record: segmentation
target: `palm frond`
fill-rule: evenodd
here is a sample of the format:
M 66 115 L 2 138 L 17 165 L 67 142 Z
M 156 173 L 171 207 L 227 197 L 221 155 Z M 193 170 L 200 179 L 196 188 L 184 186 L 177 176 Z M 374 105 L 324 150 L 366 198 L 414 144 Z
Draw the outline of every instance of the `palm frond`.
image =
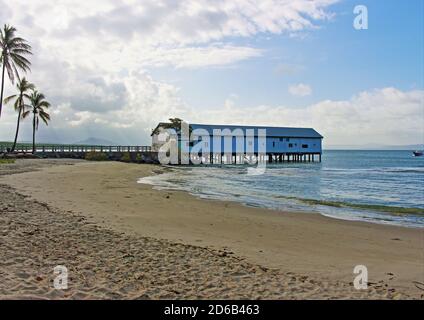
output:
M 42 101 L 39 103 L 39 107 L 44 108 L 49 108 L 51 106 L 50 103 L 44 100 L 45 101 Z
M 50 120 L 50 114 L 43 110 L 40 110 L 39 115 L 44 117 L 48 120 Z
M 13 69 L 9 62 L 7 61 L 9 60 L 5 60 L 4 64 L 6 68 L 8 75 L 9 78 L 13 85 L 14 81 L 14 74 Z
M 45 100 L 45 95 L 42 93 L 38 93 L 37 97 L 38 95 L 38 100 L 41 101 Z
M 11 58 L 11 61 L 13 61 L 13 65 L 15 72 L 16 75 L 19 79 L 19 73 L 18 75 L 17 67 L 23 71 L 26 72 L 30 71 L 30 67 L 31 63 L 26 59 L 20 56 L 12 54 L 10 54 Z
M 18 84 L 17 87 L 19 92 L 24 93 L 35 88 L 35 85 L 31 83 L 24 77 Z
M 18 68 L 24 72 L 30 71 L 31 62 L 24 56 L 32 54 L 32 48 L 25 39 L 15 36 L 17 30 L 12 26 L 5 24 L 0 31 L 0 56 L 1 62 L 6 67 L 8 76 L 11 82 L 14 83 L 15 77 L 19 80 L 20 76 L 19 75 Z
M 48 121 L 50 121 L 50 115 L 47 113 L 43 111 L 40 111 L 39 116 L 43 121 L 46 125 L 48 125 Z
M 18 66 L 22 66 L 21 65 L 27 68 L 31 65 L 31 62 L 23 56 L 19 54 L 13 52 L 9 54 L 11 55 L 10 56 L 14 63 L 15 62 Z
M 13 37 L 10 41 L 9 43 L 14 45 L 14 47 L 19 47 L 31 49 L 31 47 L 26 40 L 20 37 Z
M 18 71 L 15 63 L 13 63 L 12 66 L 17 79 L 18 79 L 18 81 L 19 83 L 21 79 L 20 78 L 19 73 Z
M 15 104 L 14 102 L 14 107 L 15 111 L 19 111 L 21 108 L 22 102 L 21 104 L 21 99 L 16 99 Z
M 19 96 L 16 94 L 15 95 L 11 95 L 11 96 L 7 97 L 2 101 L 6 104 L 7 104 L 11 101 L 17 98 Z
M 27 118 L 31 112 L 30 110 L 26 110 L 28 111 L 24 111 L 22 114 L 22 118 Z

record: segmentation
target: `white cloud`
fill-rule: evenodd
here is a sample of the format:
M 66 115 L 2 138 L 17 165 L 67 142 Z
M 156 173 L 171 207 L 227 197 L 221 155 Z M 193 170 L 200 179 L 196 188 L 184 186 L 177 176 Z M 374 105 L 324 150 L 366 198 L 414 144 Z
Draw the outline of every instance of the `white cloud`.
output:
M 301 108 L 291 108 L 287 106 L 274 106 L 264 105 L 253 107 L 245 107 L 238 105 L 236 96 L 230 96 L 221 108 L 206 110 L 193 109 L 182 102 L 179 97 L 178 89 L 173 86 L 155 81 L 145 74 L 133 74 L 124 80 L 125 87 L 129 93 L 128 102 L 123 108 L 106 112 L 84 111 L 76 112 L 67 105 L 60 105 L 52 115 L 53 121 L 49 130 L 41 126 L 39 135 L 41 140 L 48 141 L 55 139 L 59 141 L 73 142 L 94 136 L 125 144 L 141 144 L 150 143 L 149 134 L 158 122 L 177 116 L 191 122 L 206 123 L 308 127 L 313 127 L 325 136 L 325 145 L 357 145 L 375 143 L 392 145 L 422 143 L 424 128 L 424 90 L 404 91 L 394 88 L 384 88 L 360 93 L 347 100 L 336 101 L 326 100 Z M 5 130 L 0 130 L 0 139 L 10 139 L 14 129 L 16 116 L 9 107 L 1 124 Z M 30 140 L 30 125 L 24 126 L 24 131 L 22 135 L 24 139 Z
M 295 96 L 300 96 L 302 97 L 307 96 L 312 94 L 312 90 L 310 86 L 302 83 L 298 84 L 289 86 L 289 93 Z
M 157 67 L 174 66 L 177 68 L 196 68 L 212 66 L 228 65 L 240 61 L 261 56 L 262 54 L 262 50 L 248 47 L 225 45 L 210 45 L 205 47 L 173 48 L 168 49 L 158 48 L 145 52 L 142 58 L 142 65 L 148 67 L 153 66 Z
M 0 23 L 7 22 L 17 26 L 20 35 L 29 40 L 34 47 L 33 66 L 30 77 L 52 102 L 52 121 L 48 129 L 42 126 L 37 136 L 40 141 L 73 142 L 94 136 L 125 144 L 149 144 L 149 133 L 156 123 L 175 116 L 194 122 L 255 124 L 314 127 L 325 135 L 328 144 L 388 143 L 392 144 L 418 142 L 423 136 L 423 91 L 402 91 L 393 87 L 365 92 L 343 101 L 322 101 L 313 105 L 295 109 L 288 106 L 260 106 L 248 108 L 239 105 L 236 97 L 230 97 L 221 108 L 212 109 L 192 108 L 181 100 L 178 87 L 153 79 L 146 70 L 157 67 L 198 68 L 229 65 L 266 54 L 246 41 L 244 45 L 235 44 L 234 38 L 255 36 L 260 33 L 275 34 L 302 34 L 318 27 L 320 22 L 330 18 L 329 8 L 336 0 L 249 1 L 245 0 L 223 1 L 190 0 L 178 1 L 92 0 L 88 1 L 58 0 L 53 4 L 39 0 L 14 0 L 12 5 L 5 6 L 5 0 L 0 0 Z M 16 115 L 11 107 L 6 107 L 0 123 L 0 140 L 12 139 L 15 127 Z M 291 92 L 301 96 L 311 94 L 311 87 L 299 83 Z M 23 123 L 21 136 L 22 140 L 30 140 L 31 130 L 29 123 Z M 300 68 L 283 66 L 278 70 L 284 74 L 297 73 Z M 6 94 L 10 93 L 11 87 L 8 83 Z
M 5 21 L 12 13 L 12 12 L 8 5 L 2 0 L 0 0 L 0 9 L 1 7 L 0 14 L 0 21 Z
M 327 100 L 301 108 L 291 108 L 287 106 L 260 106 L 248 108 L 232 105 L 230 109 L 228 108 L 208 112 L 198 115 L 194 115 L 192 121 L 201 121 L 206 118 L 211 123 L 242 124 L 305 127 L 313 127 L 325 136 L 325 144 L 330 145 L 344 145 L 348 144 L 357 145 L 372 143 L 385 144 L 389 145 L 423 143 L 424 127 L 424 90 L 404 91 L 394 88 L 384 88 L 359 93 L 348 100 L 337 101 Z
M 191 0 L 179 1 L 167 0 L 123 1 L 107 0 L 57 0 L 54 4 L 41 0 L 14 0 L 12 5 L 1 0 L 0 24 L 9 23 L 17 27 L 19 35 L 29 40 L 33 46 L 32 71 L 29 77 L 47 96 L 52 103 L 52 122 L 49 129 L 40 129 L 40 139 L 47 141 L 56 140 L 73 141 L 85 139 L 85 135 L 108 135 L 127 144 L 129 135 L 134 133 L 131 143 L 140 143 L 140 139 L 147 139 L 146 133 L 154 123 L 176 114 L 190 114 L 189 110 L 179 98 L 178 88 L 151 78 L 145 71 L 155 67 L 198 68 L 232 65 L 240 61 L 261 56 L 265 52 L 248 44 L 238 45 L 231 42 L 238 37 L 247 38 L 260 33 L 287 34 L 315 29 L 321 21 L 328 19 L 332 15 L 326 11 L 337 0 L 295 0 L 287 1 L 265 0 L 258 2 L 245 0 L 223 1 Z M 1 122 L 0 137 L 8 140 L 14 129 L 15 113 L 7 107 Z M 28 139 L 29 130 L 23 127 L 22 138 Z M 11 85 L 6 83 L 6 94 L 12 91 Z
M 113 72 L 118 72 L 123 69 L 138 69 L 142 66 L 173 65 L 179 67 L 198 67 L 230 64 L 245 59 L 258 56 L 261 51 L 254 48 L 232 45 L 228 43 L 217 46 L 210 44 L 231 37 L 249 37 L 259 33 L 288 34 L 317 28 L 316 22 L 328 19 L 332 15 L 325 10 L 339 0 L 293 0 L 287 1 L 265 0 L 260 1 L 236 0 L 231 1 L 219 0 L 187 0 L 183 1 L 165 0 L 146 0 L 142 1 L 124 0 L 119 2 L 112 0 L 97 0 L 83 1 L 59 0 L 51 5 L 42 0 L 13 0 L 13 14 L 9 12 L 10 22 L 18 27 L 20 32 L 28 39 L 38 39 L 38 54 L 50 55 L 68 63 L 73 67 L 80 67 Z
M 329 19 L 332 15 L 324 10 L 339 0 L 294 0 L 286 1 L 264 0 L 258 1 L 236 0 L 231 1 L 221 0 L 188 0 L 182 1 L 164 0 L 160 1 L 154 0 L 135 1 L 131 0 L 123 1 L 119 5 L 114 1 L 96 0 L 83 3 L 80 1 L 72 2 L 73 8 L 68 8 L 70 1 L 56 1 L 63 6 L 58 13 L 60 18 L 54 21 L 60 28 L 61 33 L 68 33 L 73 36 L 92 34 L 110 35 L 120 39 L 124 38 L 139 37 L 142 42 L 153 44 L 175 44 L 203 43 L 220 40 L 230 36 L 249 36 L 264 32 L 273 33 L 292 32 L 304 30 L 316 27 L 314 21 Z M 36 3 L 33 8 L 37 7 Z

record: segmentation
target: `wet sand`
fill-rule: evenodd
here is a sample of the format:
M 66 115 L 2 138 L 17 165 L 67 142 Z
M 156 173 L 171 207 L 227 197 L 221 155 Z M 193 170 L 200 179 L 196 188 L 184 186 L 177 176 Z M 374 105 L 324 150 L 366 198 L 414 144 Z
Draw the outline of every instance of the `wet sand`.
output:
M 46 160 L 24 160 L 12 165 L 0 165 L 1 203 L 1 246 L 6 258 L 0 270 L 0 275 L 5 279 L 0 286 L 0 297 L 6 298 L 27 296 L 41 298 L 250 298 L 300 299 L 305 298 L 422 298 L 423 291 L 416 287 L 416 282 L 424 283 L 424 230 L 336 220 L 311 213 L 292 213 L 245 207 L 235 203 L 201 200 L 182 192 L 155 191 L 149 186 L 136 183 L 140 177 L 159 173 L 165 170 L 158 166 L 128 164 L 113 162 L 70 162 Z M 69 291 L 52 290 L 52 268 L 59 263 L 69 266 L 73 277 Z M 357 265 L 368 266 L 370 286 L 368 290 L 358 291 L 351 286 L 354 278 L 353 269 Z

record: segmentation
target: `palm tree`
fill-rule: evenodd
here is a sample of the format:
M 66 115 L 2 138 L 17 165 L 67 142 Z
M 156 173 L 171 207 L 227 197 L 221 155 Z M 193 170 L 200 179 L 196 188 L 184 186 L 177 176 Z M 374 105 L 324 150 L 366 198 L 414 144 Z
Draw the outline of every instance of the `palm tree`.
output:
M 34 89 L 30 96 L 30 104 L 29 106 L 30 110 L 26 110 L 21 117 L 26 118 L 31 113 L 33 113 L 33 154 L 36 150 L 35 145 L 35 133 L 38 129 L 39 121 L 40 117 L 47 126 L 50 119 L 50 115 L 44 110 L 50 107 L 50 103 L 45 100 L 45 96 Z
M 25 99 L 30 100 L 30 96 L 27 92 L 35 89 L 35 86 L 24 78 L 18 82 L 16 86 L 18 94 L 13 95 L 8 97 L 4 99 L 4 103 L 7 104 L 14 100 L 14 108 L 18 113 L 17 125 L 16 130 L 14 142 L 10 152 L 14 152 L 16 145 L 20 126 L 20 122 L 23 113 L 28 105 L 25 104 Z
M 18 69 L 19 69 L 25 72 L 29 71 L 31 63 L 23 56 L 32 54 L 30 45 L 24 39 L 15 36 L 16 28 L 8 25 L 4 25 L 3 29 L 0 29 L 0 64 L 2 67 L 0 97 L 0 118 L 1 116 L 4 90 L 5 72 L 7 70 L 9 80 L 14 83 L 15 76 L 19 79 Z
M 179 118 L 171 118 L 169 119 L 170 123 L 164 123 L 162 127 L 165 129 L 172 129 L 176 130 L 179 133 L 181 130 L 182 123 L 185 121 Z M 192 128 L 189 124 L 189 134 L 190 136 L 192 132 Z

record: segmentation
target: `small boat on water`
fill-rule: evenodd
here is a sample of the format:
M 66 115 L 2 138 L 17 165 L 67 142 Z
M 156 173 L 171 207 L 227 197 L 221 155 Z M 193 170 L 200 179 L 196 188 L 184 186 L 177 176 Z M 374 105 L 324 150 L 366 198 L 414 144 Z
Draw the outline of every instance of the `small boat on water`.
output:
M 413 155 L 416 157 L 418 157 L 423 156 L 424 152 L 422 151 L 420 151 L 416 150 L 418 151 L 413 151 Z

